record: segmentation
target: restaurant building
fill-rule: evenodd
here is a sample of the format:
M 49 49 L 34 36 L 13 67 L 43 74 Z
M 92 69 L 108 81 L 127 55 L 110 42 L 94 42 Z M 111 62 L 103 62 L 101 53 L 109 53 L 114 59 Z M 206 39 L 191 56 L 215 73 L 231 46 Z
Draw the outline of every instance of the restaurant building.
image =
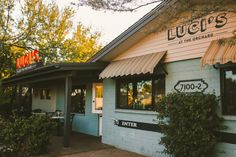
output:
M 221 44 L 222 39 L 229 39 L 235 35 L 236 23 L 236 13 L 228 11 L 212 12 L 195 19 L 188 22 L 184 21 L 185 17 L 190 17 L 192 13 L 184 10 L 179 0 L 165 0 L 155 8 L 130 27 L 106 46 L 86 63 L 58 64 L 41 67 L 28 72 L 18 74 L 10 78 L 3 81 L 3 85 L 23 85 L 32 88 L 32 109 L 40 109 L 51 112 L 58 110 L 64 111 L 65 119 L 65 129 L 69 124 L 69 116 L 71 112 L 75 113 L 72 130 L 83 133 L 96 136 L 102 136 L 102 142 L 126 150 L 149 156 L 167 156 L 161 152 L 165 149 L 159 143 L 162 135 L 160 129 L 157 124 L 157 116 L 158 112 L 155 107 L 163 96 L 170 92 L 201 92 L 214 94 L 220 98 L 220 108 L 219 115 L 225 119 L 226 129 L 220 133 L 222 140 L 217 147 L 217 156 L 235 156 L 236 152 L 236 54 L 236 45 L 230 45 L 229 43 Z M 195 9 L 212 5 L 212 1 L 199 0 L 195 1 L 190 2 Z M 236 7 L 235 1 L 227 0 L 222 2 L 222 6 L 229 9 Z M 65 137 L 69 135 L 69 130 L 65 131 Z M 69 143 L 65 138 L 65 147 Z

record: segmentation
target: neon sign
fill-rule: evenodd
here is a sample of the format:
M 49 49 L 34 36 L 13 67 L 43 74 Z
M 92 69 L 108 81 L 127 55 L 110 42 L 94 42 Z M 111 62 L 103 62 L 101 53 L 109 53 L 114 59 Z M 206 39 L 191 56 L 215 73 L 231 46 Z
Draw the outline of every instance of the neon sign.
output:
M 25 67 L 33 63 L 35 63 L 39 62 L 39 50 L 35 50 L 17 59 L 16 64 L 16 69 L 24 68 Z

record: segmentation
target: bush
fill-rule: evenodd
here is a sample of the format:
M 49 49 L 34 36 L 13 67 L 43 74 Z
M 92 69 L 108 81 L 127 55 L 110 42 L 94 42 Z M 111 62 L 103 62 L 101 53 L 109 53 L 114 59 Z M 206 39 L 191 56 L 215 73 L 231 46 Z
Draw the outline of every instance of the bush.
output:
M 6 104 L 0 103 L 0 115 L 6 117 L 7 117 L 12 114 L 12 106 L 10 104 L 4 103 Z M 0 100 L 1 102 L 1 98 Z
M 162 130 L 164 135 L 161 139 L 160 143 L 164 145 L 165 147 L 164 153 L 166 153 L 175 157 L 209 157 L 213 156 L 214 147 L 217 141 L 216 134 L 216 130 L 222 129 L 222 124 L 221 126 L 222 119 L 218 117 L 216 112 L 218 104 L 218 102 L 215 95 L 210 94 L 196 93 L 171 93 L 166 96 L 162 101 L 158 107 L 159 115 L 158 114 L 159 124 L 162 128 Z
M 51 120 L 51 119 L 45 116 L 32 116 L 28 118 L 18 117 L 14 117 L 13 116 L 11 120 L 6 120 L 0 117 L 0 156 L 4 156 L 9 157 L 9 156 L 20 157 L 27 157 L 42 154 L 47 152 L 47 150 L 52 132 L 55 128 L 55 124 Z

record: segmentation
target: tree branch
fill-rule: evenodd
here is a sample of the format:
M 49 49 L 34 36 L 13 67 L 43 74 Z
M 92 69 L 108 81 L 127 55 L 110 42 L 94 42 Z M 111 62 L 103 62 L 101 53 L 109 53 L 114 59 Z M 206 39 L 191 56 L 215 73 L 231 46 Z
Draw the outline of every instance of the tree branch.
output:
M 156 3 L 164 1 L 162 0 L 152 0 L 151 2 L 147 2 L 143 4 L 136 4 L 135 3 L 136 7 L 129 7 L 124 5 L 129 4 L 131 4 L 135 2 L 135 0 L 124 0 L 118 1 L 112 0 L 114 1 L 97 0 L 83 0 L 76 3 L 77 2 L 72 2 L 71 4 L 76 6 L 79 7 L 83 6 L 87 6 L 91 7 L 96 10 L 107 10 L 119 12 L 131 12 L 143 7 Z

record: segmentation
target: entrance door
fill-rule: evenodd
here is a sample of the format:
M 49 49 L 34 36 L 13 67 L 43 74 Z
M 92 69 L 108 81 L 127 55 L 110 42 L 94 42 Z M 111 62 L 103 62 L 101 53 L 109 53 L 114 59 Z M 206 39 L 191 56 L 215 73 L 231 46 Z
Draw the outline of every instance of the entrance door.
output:
M 99 136 L 102 136 L 102 115 L 103 99 L 103 84 L 101 83 L 94 83 L 93 86 L 93 92 L 92 96 L 93 94 L 92 101 L 92 113 L 98 114 L 99 124 Z

